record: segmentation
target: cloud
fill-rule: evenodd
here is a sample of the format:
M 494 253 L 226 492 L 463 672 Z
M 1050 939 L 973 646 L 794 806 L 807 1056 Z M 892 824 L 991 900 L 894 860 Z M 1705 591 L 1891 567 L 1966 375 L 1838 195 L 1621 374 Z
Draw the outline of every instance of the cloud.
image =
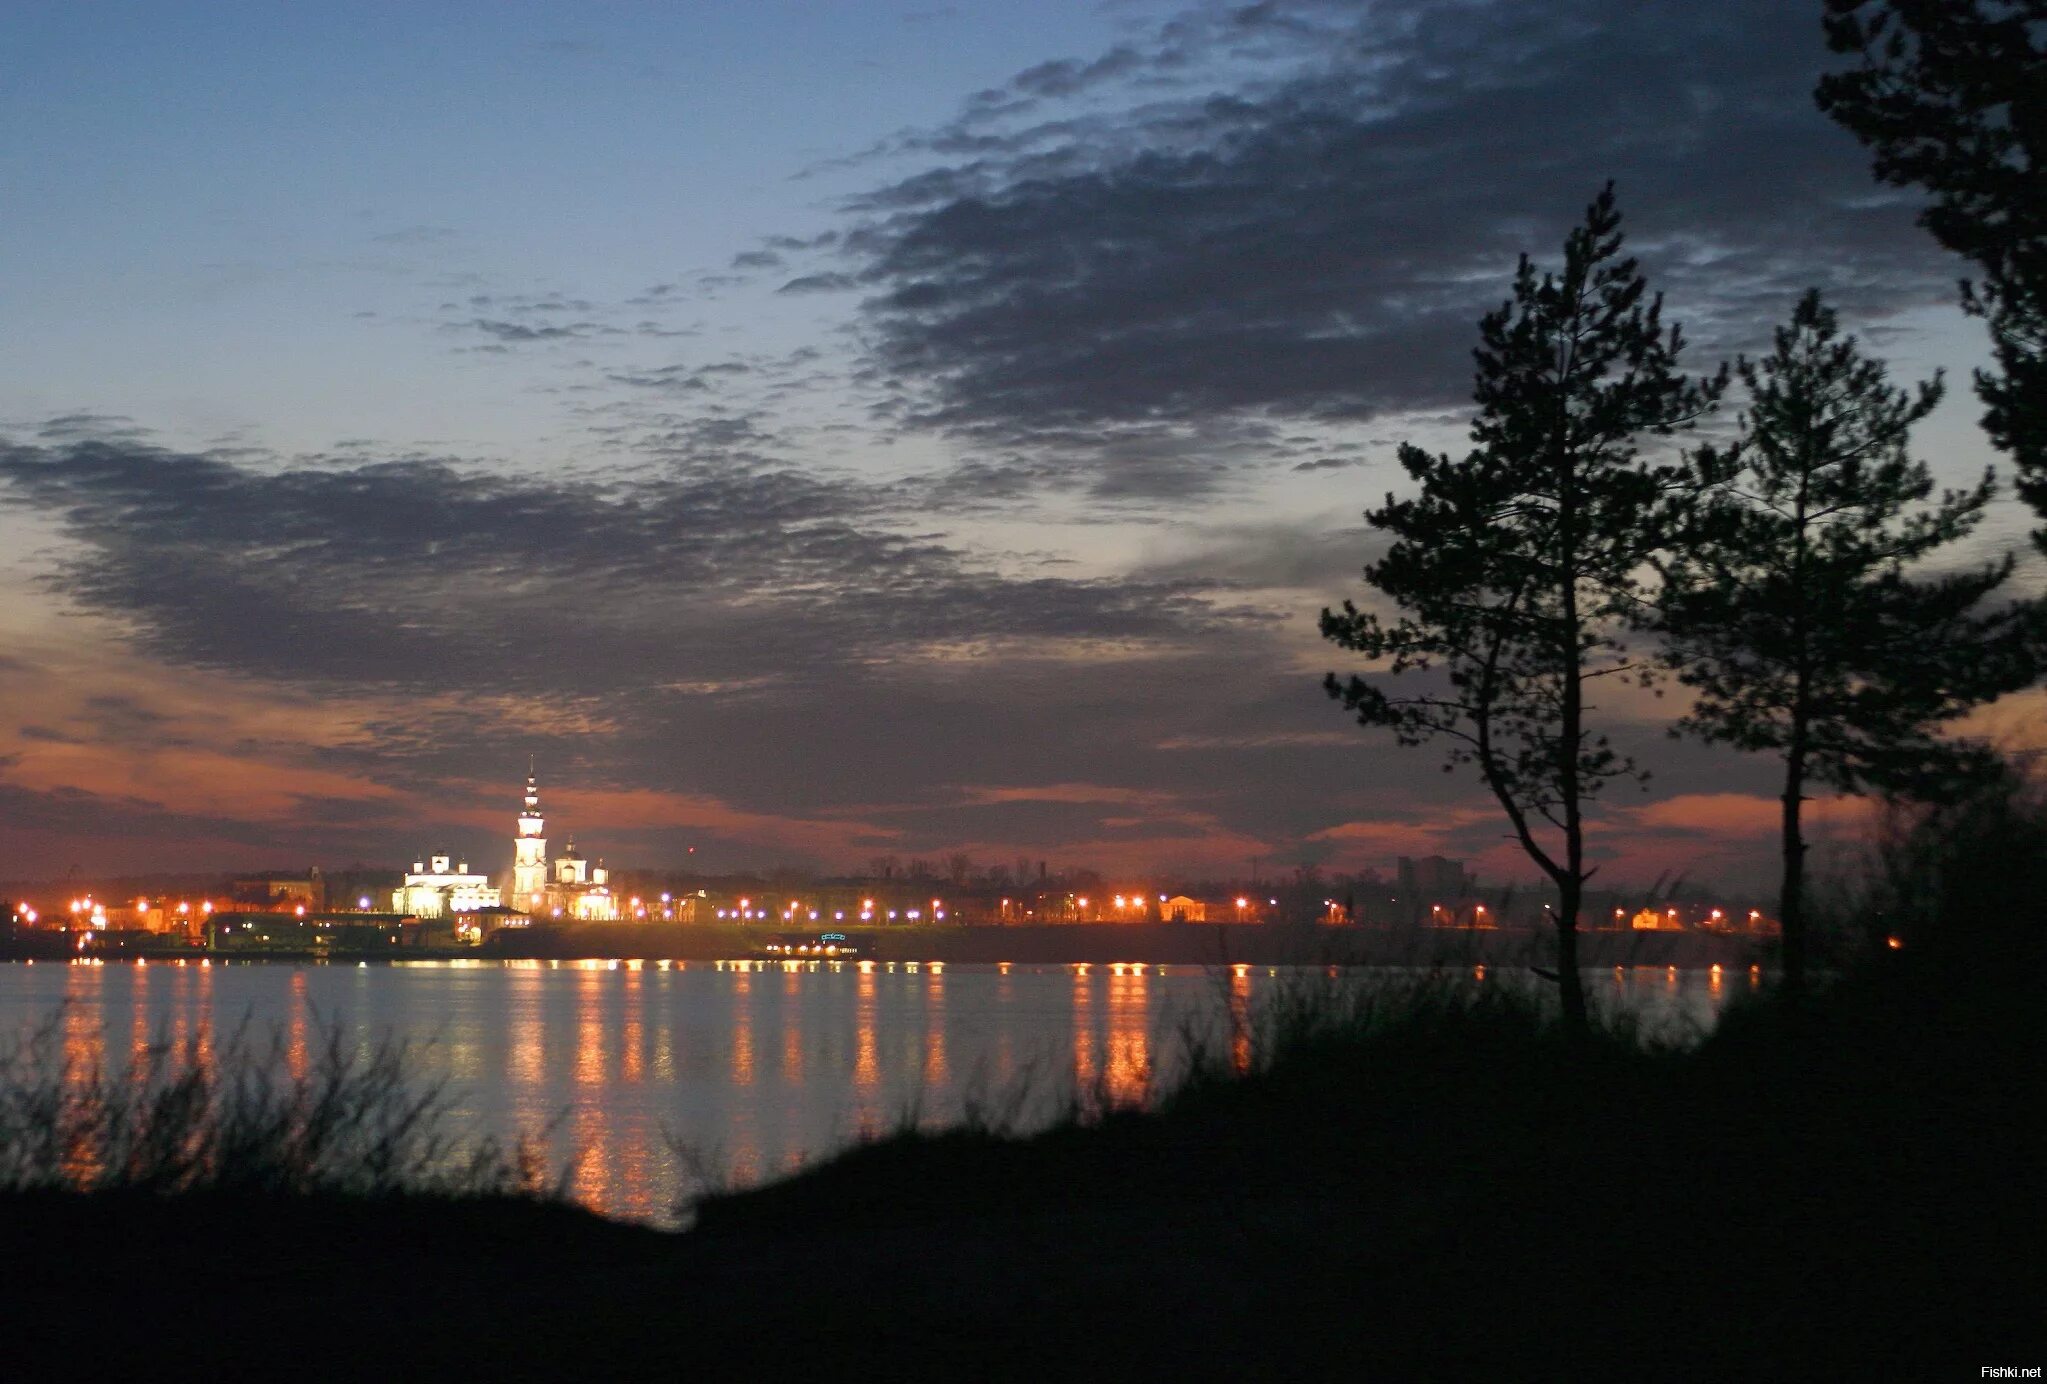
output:
M 700 329 L 694 324 L 681 325 L 646 314 L 676 309 L 693 293 L 700 296 L 718 276 L 700 275 L 690 284 L 660 283 L 622 301 L 600 301 L 584 296 L 559 292 L 480 291 L 439 303 L 435 311 L 443 333 L 486 337 L 490 345 L 476 349 L 499 351 L 538 344 L 608 340 L 622 342 L 634 338 L 669 338 L 693 335 Z
M 597 323 L 578 323 L 562 325 L 544 324 L 538 325 L 482 318 L 473 318 L 460 325 L 481 333 L 503 343 L 519 343 L 573 339 L 594 334 L 605 330 Z
M 300 856 L 313 840 L 343 859 L 348 851 L 377 852 L 386 848 L 387 836 L 375 829 L 382 824 L 366 800 L 303 798 L 290 813 L 265 819 L 193 811 L 190 807 L 135 794 L 101 793 L 71 786 L 40 788 L 0 778 L 0 820 L 8 823 L 4 835 L 20 835 L 10 849 L 26 854 L 37 843 L 62 841 L 83 847 L 103 860 L 111 850 L 115 862 L 151 858 L 189 863 L 191 855 L 161 850 L 164 846 L 226 848 Z M 42 868 L 56 874 L 45 857 Z
M 125 694 L 92 694 L 84 697 L 79 705 L 78 721 L 87 729 L 87 738 L 93 743 L 119 746 L 134 753 L 181 746 L 191 743 L 189 736 L 176 729 L 172 718 Z
M 1044 62 L 1025 70 L 1012 79 L 1009 90 L 1031 96 L 1045 98 L 1063 98 L 1077 95 L 1089 89 L 1130 75 L 1144 66 L 1145 61 L 1133 47 L 1119 45 L 1096 59 L 1087 61 L 1066 59 Z
M 1259 524 L 1209 524 L 1177 530 L 1170 542 L 1136 569 L 1146 577 L 1161 580 L 1186 580 L 1200 574 L 1234 588 L 1253 590 L 1294 589 L 1310 595 L 1344 593 L 1357 586 L 1358 571 L 1382 549 L 1386 540 L 1360 525 L 1274 522 Z
M 901 528 L 888 487 L 742 464 L 708 464 L 625 486 L 512 478 L 427 458 L 278 469 L 122 444 L 87 443 L 64 448 L 0 446 L 0 482 L 12 504 L 52 516 L 80 551 L 52 580 L 78 606 L 124 620 L 150 653 L 183 664 L 330 685 L 397 685 L 456 691 L 531 687 L 573 695 L 680 680 L 739 679 L 888 664 L 936 647 L 1019 639 L 1134 646 L 1187 639 L 1245 618 L 1204 598 L 1210 584 L 1189 580 L 1118 583 L 993 570 L 938 540 Z
M 141 441 L 149 437 L 149 430 L 141 427 L 127 415 L 82 411 L 53 416 L 36 427 L 36 435 L 45 442 L 60 443 L 87 439 Z
M 956 123 L 892 143 L 890 152 L 925 164 L 852 200 L 846 270 L 863 285 L 875 376 L 897 385 L 896 417 L 991 444 L 1036 448 L 1062 435 L 1171 422 L 1197 440 L 1220 419 L 1286 419 L 1330 426 L 1457 406 L 1467 396 L 1476 318 L 1502 297 L 1519 252 L 1550 256 L 1599 185 L 1617 177 L 1636 245 L 1700 347 L 1694 359 L 1754 343 L 1807 283 L 1823 284 L 1854 314 L 1887 314 L 1949 298 L 1953 271 L 1911 225 L 1912 207 L 1874 188 L 1861 150 L 1814 111 L 1809 90 L 1826 58 L 1815 16 L 1778 0 L 1565 0 L 1538 7 L 1487 0 L 1278 4 L 1197 9 L 1095 59 L 1044 63 L 971 100 Z M 1104 470 L 1139 464 L 1098 452 Z M 1303 456 L 1301 470 L 1339 463 Z
M 847 274 L 834 272 L 804 275 L 785 282 L 776 292 L 783 295 L 803 295 L 846 291 L 856 287 L 859 281 Z
M 1782 801 L 1758 794 L 1723 792 L 1682 794 L 1629 810 L 1630 825 L 1638 830 L 1689 838 L 1709 836 L 1731 839 L 1766 840 L 1781 829 Z M 1866 825 L 1871 810 L 1863 800 L 1830 795 L 1809 801 L 1803 817 L 1809 832 L 1832 827 L 1857 827 Z

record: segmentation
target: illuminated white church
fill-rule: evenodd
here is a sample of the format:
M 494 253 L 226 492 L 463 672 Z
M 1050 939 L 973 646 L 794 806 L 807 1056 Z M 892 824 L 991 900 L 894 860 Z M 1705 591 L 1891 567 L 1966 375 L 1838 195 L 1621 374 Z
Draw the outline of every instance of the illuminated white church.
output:
M 424 919 L 432 919 L 500 907 L 500 891 L 486 875 L 469 872 L 467 862 L 451 862 L 451 856 L 436 853 L 423 862 L 416 861 L 399 889 L 392 895 L 393 911 Z
M 616 921 L 621 913 L 608 884 L 608 873 L 601 859 L 593 864 L 578 853 L 572 837 L 563 854 L 548 862 L 536 778 L 529 772 L 522 810 L 518 817 L 509 903 L 537 918 L 569 918 L 581 921 Z

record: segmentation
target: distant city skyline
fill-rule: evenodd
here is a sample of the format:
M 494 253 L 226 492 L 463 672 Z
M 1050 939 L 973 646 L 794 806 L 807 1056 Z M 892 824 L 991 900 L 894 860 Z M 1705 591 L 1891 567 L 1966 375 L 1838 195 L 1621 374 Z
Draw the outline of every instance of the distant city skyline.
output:
M 495 872 L 531 755 L 555 812 L 622 866 L 858 868 L 875 855 L 1047 859 L 1105 871 L 1227 875 L 1252 859 L 1349 871 L 1439 853 L 1502 881 L 1530 875 L 1483 788 L 1346 721 L 1316 685 L 1343 657 L 1316 637 L 1315 612 L 1351 596 L 1374 549 L 1358 513 L 1401 487 L 1397 443 L 1461 450 L 1478 316 L 1503 297 L 1518 252 L 1544 262 L 1608 176 L 1696 371 L 1757 345 L 1814 283 L 1906 382 L 1945 368 L 1951 395 L 1917 447 L 1949 484 L 1993 464 L 1967 383 L 1983 334 L 1952 307 L 1961 264 L 1941 254 L 1809 95 L 1827 59 L 1814 14 L 1770 0 L 1201 4 L 1011 0 L 969 5 L 21 5 L 0 16 L 0 245 L 0 878 L 394 860 L 442 846 Z M 1771 877 L 1776 807 L 1768 762 L 1664 738 L 1675 701 L 1615 688 L 1603 713 L 1657 777 L 1605 800 L 1593 846 L 1613 882 L 1681 873 L 1747 888 Z M 1987 708 L 1970 730 L 2037 747 L 2047 711 L 2038 689 Z M 2021 546 L 2034 517 L 2007 498 L 1966 556 Z M 1852 843 L 1859 809 L 1826 800 L 1813 815 Z

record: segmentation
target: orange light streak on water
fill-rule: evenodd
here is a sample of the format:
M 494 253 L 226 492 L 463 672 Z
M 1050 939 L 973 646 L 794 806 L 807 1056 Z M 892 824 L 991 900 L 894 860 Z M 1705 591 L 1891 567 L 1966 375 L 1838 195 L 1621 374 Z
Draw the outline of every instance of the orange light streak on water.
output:
M 640 967 L 636 964 L 629 967 L 624 977 L 624 1015 L 621 1039 L 621 1079 L 629 1083 L 637 1083 L 643 1079 L 645 1069 L 642 976 Z
M 105 1032 L 103 1016 L 98 1000 L 100 989 L 92 976 L 74 964 L 67 976 L 65 1007 L 63 1011 L 63 1057 L 65 1082 L 75 1090 L 89 1089 L 105 1078 Z M 61 1166 L 64 1177 L 74 1186 L 88 1184 L 103 1168 L 97 1143 L 87 1131 L 83 1137 L 72 1139 L 64 1150 Z
M 800 970 L 791 969 L 785 972 L 782 990 L 782 1016 L 781 1077 L 788 1084 L 799 1088 L 804 1082 L 803 1009 L 801 1001 L 804 980 Z
M 880 1080 L 876 1028 L 876 981 L 871 963 L 862 963 L 856 987 L 854 1085 L 860 1092 L 869 1093 L 876 1089 Z
M 929 974 L 925 988 L 925 1005 L 926 1017 L 923 1062 L 923 1078 L 927 1087 L 942 1087 L 948 1079 L 945 1021 L 946 1009 L 942 977 L 934 966 Z
M 613 1199 L 610 1195 L 610 1151 L 606 1142 L 607 1124 L 600 1105 L 594 1101 L 584 1101 L 576 1105 L 570 1128 L 577 1159 L 571 1184 L 574 1197 L 600 1211 L 610 1211 Z
M 543 1020 L 541 1012 L 542 990 L 545 980 L 537 968 L 520 968 L 512 972 L 507 1067 L 516 1088 L 537 1089 L 543 1082 L 545 1073 Z
M 309 1072 L 309 1003 L 304 969 L 294 969 L 291 980 L 285 1056 L 288 1072 L 295 1081 L 303 1081 Z
M 577 1009 L 577 1040 L 575 1052 L 575 1077 L 578 1084 L 587 1087 L 601 1087 L 605 1082 L 607 1049 L 602 1015 L 602 993 L 607 980 L 604 972 L 587 968 L 578 974 L 574 992 Z
M 146 1058 L 151 1042 L 147 997 L 150 981 L 147 968 L 138 962 L 133 972 L 132 1007 L 130 1053 L 130 1063 L 138 1063 Z
M 1142 966 L 1117 968 L 1108 984 L 1108 1032 L 1105 1074 L 1106 1095 L 1113 1106 L 1141 1105 L 1149 1094 L 1152 1077 L 1147 982 Z
M 1075 967 L 1073 996 L 1074 1030 L 1074 1046 L 1073 1067 L 1076 1089 L 1085 1098 L 1091 1094 L 1096 1077 L 1096 1062 L 1094 1036 L 1094 1019 L 1095 997 L 1088 965 L 1082 964 Z
M 1248 967 L 1239 965 L 1233 967 L 1229 987 L 1229 1015 L 1231 1035 L 1233 1069 L 1240 1075 L 1250 1071 L 1252 1056 L 1250 1004 L 1250 982 Z
M 733 983 L 732 1078 L 736 1085 L 749 1086 L 754 1082 L 754 1065 L 752 1010 L 752 976 L 749 969 L 742 967 L 735 976 Z

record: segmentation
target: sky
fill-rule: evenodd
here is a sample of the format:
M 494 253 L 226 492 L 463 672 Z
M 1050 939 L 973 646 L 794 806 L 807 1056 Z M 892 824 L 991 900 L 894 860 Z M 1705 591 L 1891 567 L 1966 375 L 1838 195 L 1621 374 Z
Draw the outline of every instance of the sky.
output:
M 1697 373 L 1762 344 L 1809 284 L 1907 381 L 1944 368 L 1954 388 L 1918 448 L 1947 484 L 1993 465 L 1966 377 L 1984 358 L 1980 328 L 1952 307 L 1960 273 L 1809 97 L 1827 64 L 1815 7 L 1775 0 L 1281 0 L 1246 5 L 1084 1 L 415 4 L 10 4 L 0 16 L 0 878 L 411 860 L 443 848 L 498 868 L 530 755 L 556 833 L 619 865 L 856 870 L 885 855 L 1226 876 L 1261 868 L 1387 869 L 1398 854 L 1459 855 L 1496 881 L 1532 875 L 1480 786 L 1345 720 L 1319 681 L 1353 666 L 1315 630 L 1379 549 L 1360 512 L 1403 484 L 1396 446 L 1463 447 L 1477 319 L 1504 297 L 1518 255 L 1547 259 L 1607 178 Z M 1746 889 L 1768 878 L 1775 808 L 1771 761 L 1669 739 L 1680 696 L 1614 691 L 1594 713 L 1654 776 L 1601 802 L 1592 849 L 1613 881 L 1681 874 Z M 2036 692 L 1981 711 L 1967 730 L 2030 745 L 2046 721 Z M 2021 548 L 2033 516 L 2003 501 L 1956 560 Z M 1852 803 L 1814 808 L 1845 851 L 1861 829 Z

